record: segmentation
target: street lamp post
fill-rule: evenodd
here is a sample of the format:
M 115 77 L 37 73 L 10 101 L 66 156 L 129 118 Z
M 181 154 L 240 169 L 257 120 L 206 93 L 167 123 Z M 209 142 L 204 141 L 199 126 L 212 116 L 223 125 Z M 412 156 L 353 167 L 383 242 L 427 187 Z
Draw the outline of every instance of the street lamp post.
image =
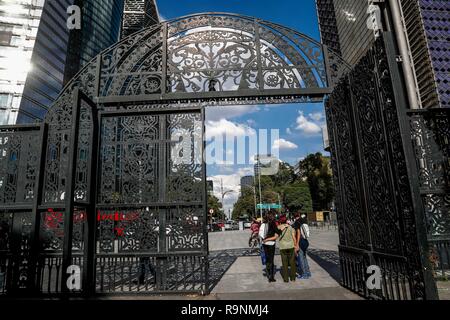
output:
M 221 194 L 222 206 L 224 217 L 225 219 L 224 203 L 224 199 L 225 195 L 230 194 L 228 193 L 233 193 L 236 191 L 234 190 L 230 190 L 224 191 L 223 188 L 223 179 L 219 179 L 221 180 Z

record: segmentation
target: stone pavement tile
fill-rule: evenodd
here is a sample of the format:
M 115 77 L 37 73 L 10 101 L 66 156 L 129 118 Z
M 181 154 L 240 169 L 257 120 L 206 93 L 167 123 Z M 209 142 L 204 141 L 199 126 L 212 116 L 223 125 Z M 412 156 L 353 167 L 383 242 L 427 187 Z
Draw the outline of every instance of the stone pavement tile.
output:
M 214 299 L 223 300 L 299 300 L 364 300 L 361 297 L 341 287 L 331 287 L 329 288 L 321 288 L 297 290 L 275 290 L 268 292 L 267 291 L 263 292 L 220 293 L 214 294 Z
M 440 300 L 450 300 L 450 281 L 438 281 L 437 283 L 437 287 Z
M 281 267 L 281 260 L 280 256 L 276 256 L 275 261 L 278 270 L 275 277 L 278 282 L 272 283 L 268 283 L 267 278 L 263 276 L 263 267 L 260 258 L 256 257 L 239 257 L 236 261 L 225 274 L 213 290 L 212 293 L 216 294 L 223 293 L 256 292 L 279 290 L 283 291 L 288 290 L 300 290 L 317 288 L 336 287 L 340 287 L 339 283 L 335 280 L 323 269 L 310 258 L 309 261 L 312 274 L 312 278 L 308 279 L 298 279 L 294 282 L 284 283 L 279 270 Z

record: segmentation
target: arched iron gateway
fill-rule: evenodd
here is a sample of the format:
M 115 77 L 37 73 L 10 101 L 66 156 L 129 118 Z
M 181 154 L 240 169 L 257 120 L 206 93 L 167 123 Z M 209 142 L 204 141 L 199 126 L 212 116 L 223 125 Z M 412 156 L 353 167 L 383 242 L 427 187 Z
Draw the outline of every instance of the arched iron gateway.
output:
M 0 270 L 3 276 L 0 294 L 73 293 L 67 285 L 69 265 L 81 269 L 82 293 L 208 292 L 208 259 L 205 168 L 203 160 L 204 107 L 213 105 L 320 101 L 331 94 L 337 80 L 349 72 L 346 64 L 327 47 L 293 30 L 270 22 L 232 14 L 211 13 L 188 16 L 162 23 L 126 38 L 97 56 L 68 84 L 41 124 L 0 128 L 0 220 L 3 236 L 0 251 Z M 389 248 L 372 239 L 374 232 L 390 232 L 389 225 L 371 230 L 369 203 L 364 202 L 365 209 L 358 207 L 368 189 L 357 181 L 363 155 L 354 153 L 350 126 L 355 126 L 348 113 L 344 87 L 349 80 L 347 76 L 327 102 L 328 121 L 332 129 L 333 155 L 337 183 L 342 265 L 345 285 L 365 295 L 388 297 L 394 280 L 398 298 L 419 298 L 425 295 L 426 272 L 423 272 L 414 213 L 401 204 L 391 212 L 399 231 L 387 239 Z M 386 271 L 384 281 L 391 281 L 390 289 L 384 284 L 383 290 L 370 292 L 362 287 L 366 277 L 364 268 L 375 261 Z M 392 83 L 385 55 L 384 42 L 380 40 L 366 69 L 376 77 L 384 72 L 387 88 L 392 88 Z M 401 136 L 392 137 L 401 144 L 397 153 L 399 166 L 405 165 Z M 394 104 L 391 126 L 399 128 Z M 182 144 L 178 132 L 191 140 Z M 181 153 L 187 161 L 175 161 Z M 391 164 L 382 163 L 382 170 Z M 411 190 L 401 189 L 410 196 Z

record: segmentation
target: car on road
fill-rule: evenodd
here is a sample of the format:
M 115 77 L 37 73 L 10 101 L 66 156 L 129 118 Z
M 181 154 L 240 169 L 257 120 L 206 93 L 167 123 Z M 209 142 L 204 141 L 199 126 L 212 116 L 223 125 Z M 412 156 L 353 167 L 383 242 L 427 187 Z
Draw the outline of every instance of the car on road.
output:
M 226 231 L 227 230 L 233 230 L 233 221 L 229 220 L 227 221 L 226 221 L 224 225 Z
M 253 223 L 249 221 L 245 221 L 243 227 L 244 225 L 244 229 L 250 229 L 252 224 Z
M 226 225 L 222 222 L 216 222 L 212 223 L 211 227 L 211 231 L 213 232 L 218 231 L 222 231 L 222 228 Z
M 238 222 L 231 220 L 227 220 L 229 221 L 226 221 L 224 227 L 226 228 L 224 229 L 228 231 L 235 230 L 239 230 L 239 226 Z

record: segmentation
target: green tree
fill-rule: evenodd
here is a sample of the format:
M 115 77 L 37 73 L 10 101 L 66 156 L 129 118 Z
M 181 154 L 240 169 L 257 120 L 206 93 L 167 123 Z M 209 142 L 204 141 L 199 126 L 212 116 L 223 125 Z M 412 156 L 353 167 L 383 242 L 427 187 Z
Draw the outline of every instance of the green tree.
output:
M 329 210 L 334 197 L 334 190 L 332 178 L 332 174 L 329 157 L 325 157 L 320 153 L 308 155 L 304 160 L 300 161 L 299 165 L 300 169 L 300 179 L 306 180 L 309 186 L 310 191 L 313 203 L 313 210 L 319 211 L 322 210 Z
M 213 208 L 214 212 L 211 217 L 219 218 L 223 217 L 224 213 L 223 214 L 222 204 L 216 196 L 212 195 L 208 195 L 208 213 L 209 215 L 209 210 Z
M 305 213 L 312 212 L 312 200 L 309 188 L 308 183 L 300 181 L 298 181 L 281 188 L 280 193 L 282 194 L 282 198 L 284 206 L 288 209 L 291 214 L 299 210 Z
M 270 177 L 274 184 L 274 186 L 281 186 L 292 183 L 296 180 L 296 176 L 294 170 L 294 168 L 290 165 L 288 163 L 280 162 L 278 173 Z
M 234 219 L 238 219 L 240 217 L 244 215 L 248 215 L 250 217 L 254 217 L 255 215 L 255 204 L 254 195 L 253 191 L 249 188 L 246 188 L 242 190 L 242 194 L 241 195 L 238 199 L 233 208 L 232 214 L 232 218 Z

